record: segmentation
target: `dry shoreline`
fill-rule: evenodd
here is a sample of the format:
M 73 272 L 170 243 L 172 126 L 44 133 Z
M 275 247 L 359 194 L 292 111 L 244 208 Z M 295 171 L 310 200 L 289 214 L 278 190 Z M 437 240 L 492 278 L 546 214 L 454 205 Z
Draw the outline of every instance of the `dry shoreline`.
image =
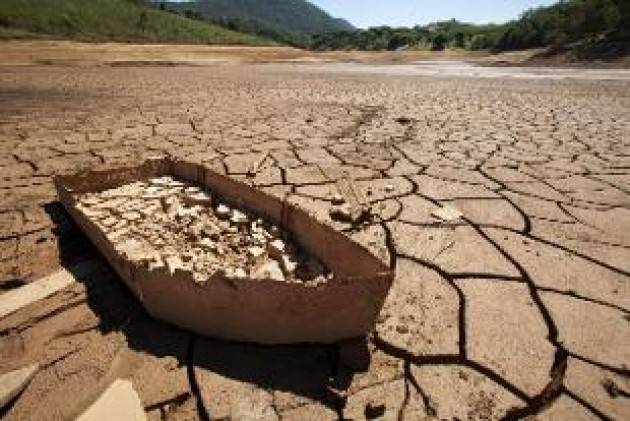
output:
M 108 43 L 85 43 L 69 41 L 1 41 L 0 46 L 0 66 L 23 65 L 112 65 L 116 66 L 135 65 L 187 65 L 200 66 L 222 63 L 330 63 L 393 64 L 408 64 L 420 61 L 463 61 L 485 66 L 538 66 L 592 68 L 630 68 L 630 60 L 622 59 L 617 61 L 569 62 L 553 59 L 532 59 L 541 49 L 491 55 L 485 52 L 457 51 L 434 52 L 428 51 L 367 52 L 353 51 L 317 52 L 287 47 L 266 47 L 195 45 Z

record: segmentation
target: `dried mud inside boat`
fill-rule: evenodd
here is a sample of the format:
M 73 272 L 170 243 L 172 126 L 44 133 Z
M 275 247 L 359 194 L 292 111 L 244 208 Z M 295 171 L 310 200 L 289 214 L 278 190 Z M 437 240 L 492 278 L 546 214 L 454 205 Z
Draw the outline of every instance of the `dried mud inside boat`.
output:
M 108 260 L 125 283 L 153 316 L 202 334 L 221 338 L 271 344 L 312 342 L 327 343 L 364 335 L 372 329 L 394 276 L 385 264 L 363 247 L 329 226 L 316 220 L 300 208 L 196 164 L 168 159 L 149 160 L 138 167 L 96 171 L 57 177 L 55 181 L 60 200 L 77 223 Z

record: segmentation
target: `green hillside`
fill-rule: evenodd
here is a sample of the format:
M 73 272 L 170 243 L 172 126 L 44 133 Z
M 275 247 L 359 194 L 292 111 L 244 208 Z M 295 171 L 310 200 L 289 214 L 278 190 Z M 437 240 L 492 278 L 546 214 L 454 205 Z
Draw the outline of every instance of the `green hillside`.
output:
M 171 2 L 160 0 L 147 0 L 157 7 L 178 13 L 193 18 L 217 24 L 226 28 L 274 40 L 280 43 L 301 47 L 309 46 L 311 42 L 311 35 L 315 33 L 334 31 L 351 31 L 355 28 L 345 20 L 334 18 L 320 8 L 305 0 L 204 0 L 181 2 Z
M 0 0 L 0 38 L 8 39 L 21 38 L 51 38 L 72 39 L 86 41 L 121 41 L 226 44 L 246 44 L 253 45 L 270 44 L 271 42 L 262 38 L 233 31 L 217 25 L 213 25 L 145 6 L 129 0 Z
M 478 50 L 489 50 L 497 52 L 542 47 L 548 47 L 555 51 L 569 52 L 579 59 L 587 59 L 599 57 L 613 58 L 630 54 L 630 0 L 562 0 L 553 5 L 527 10 L 518 19 L 502 24 L 477 25 L 450 20 L 411 28 L 374 27 L 364 30 L 327 32 L 314 35 L 310 46 L 315 49 L 325 50 L 346 49 L 375 50 L 394 50 L 402 48 L 442 50 L 446 48 Z
M 181 11 L 188 10 L 197 11 L 207 18 L 216 19 L 227 18 L 256 21 L 268 26 L 292 32 L 308 34 L 336 30 L 351 30 L 355 28 L 345 20 L 333 18 L 327 12 L 305 0 L 200 0 L 180 3 L 167 3 L 167 8 Z M 153 3 L 160 3 L 159 0 Z

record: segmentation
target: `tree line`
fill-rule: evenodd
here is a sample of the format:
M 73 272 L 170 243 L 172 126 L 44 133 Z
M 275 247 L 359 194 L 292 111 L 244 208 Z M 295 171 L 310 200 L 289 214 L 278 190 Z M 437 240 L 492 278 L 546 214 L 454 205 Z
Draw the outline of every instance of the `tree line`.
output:
M 410 28 L 394 28 L 386 26 L 375 27 L 363 30 L 329 32 L 313 35 L 309 47 L 318 50 L 356 49 L 363 50 L 395 50 L 405 48 L 440 50 L 447 48 L 459 48 L 473 50 L 491 50 L 496 52 L 566 44 L 587 39 L 606 37 L 613 39 L 630 39 L 630 0 L 563 0 L 554 5 L 527 10 L 516 20 L 499 25 L 492 24 L 478 25 L 451 20 Z

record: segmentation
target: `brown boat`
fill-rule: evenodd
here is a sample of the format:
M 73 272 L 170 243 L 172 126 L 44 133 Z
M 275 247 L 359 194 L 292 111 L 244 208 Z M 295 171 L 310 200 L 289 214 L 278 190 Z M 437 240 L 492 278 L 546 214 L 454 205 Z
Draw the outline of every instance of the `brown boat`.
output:
M 362 246 L 292 204 L 197 164 L 166 158 L 147 160 L 139 166 L 86 172 L 56 177 L 55 183 L 61 203 L 152 316 L 208 336 L 267 344 L 306 343 L 329 343 L 365 335 L 372 329 L 393 280 L 393 274 L 387 265 Z M 242 232 L 259 239 L 264 246 L 238 246 L 244 241 Z M 236 246 L 221 248 L 221 241 L 233 238 Z M 226 266 L 224 259 L 247 265 L 238 268 Z M 270 226 L 281 233 L 274 240 Z M 289 250 L 282 255 L 284 243 Z

